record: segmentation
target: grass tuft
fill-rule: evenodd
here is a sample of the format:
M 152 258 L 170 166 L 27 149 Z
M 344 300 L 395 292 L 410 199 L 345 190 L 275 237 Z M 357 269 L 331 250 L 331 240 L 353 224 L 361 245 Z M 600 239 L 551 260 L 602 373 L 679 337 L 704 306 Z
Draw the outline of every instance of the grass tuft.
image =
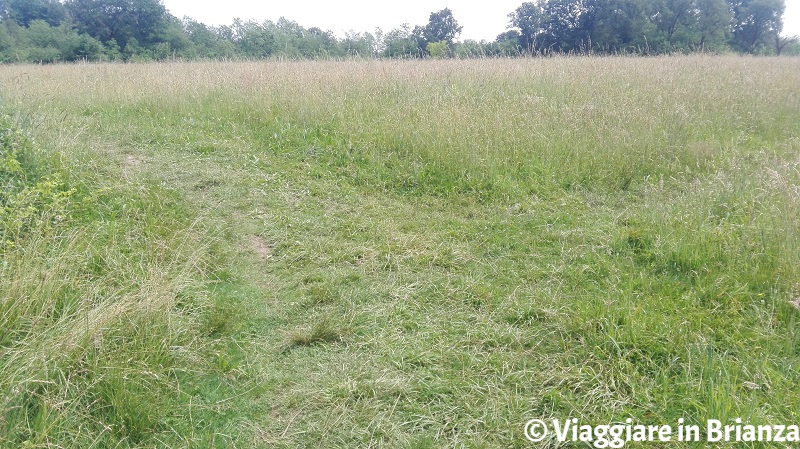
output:
M 288 337 L 288 341 L 286 345 L 286 351 L 296 347 L 308 346 L 325 343 L 333 343 L 341 341 L 346 333 L 346 327 L 342 326 L 338 321 L 330 317 L 324 317 L 316 322 L 308 328 L 298 330 L 290 333 Z

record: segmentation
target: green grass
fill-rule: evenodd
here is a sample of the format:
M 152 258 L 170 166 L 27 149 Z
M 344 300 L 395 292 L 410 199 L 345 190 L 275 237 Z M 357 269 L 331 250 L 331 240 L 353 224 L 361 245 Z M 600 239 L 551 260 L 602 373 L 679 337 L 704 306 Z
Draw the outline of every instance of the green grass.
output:
M 4 189 L 0 221 L 1 241 L 0 290 L 0 389 L 4 392 L 0 402 L 0 447 L 134 447 L 152 439 L 156 430 L 177 432 L 174 442 L 194 443 L 191 415 L 207 416 L 206 391 L 193 391 L 193 384 L 223 377 L 212 364 L 215 343 L 198 331 L 213 320 L 205 318 L 219 309 L 206 298 L 215 280 L 212 252 L 217 237 L 197 219 L 193 221 L 181 197 L 152 183 L 129 185 L 113 182 L 114 167 L 90 154 L 92 169 L 60 163 L 58 156 L 39 150 L 10 119 L 4 118 L 3 135 Z M 74 153 L 70 157 L 82 160 L 87 155 Z
M 742 418 L 756 424 L 797 424 L 800 419 L 800 321 L 791 301 L 800 295 L 799 163 L 800 129 L 800 59 L 690 56 L 661 58 L 558 58 L 530 60 L 207 63 L 143 65 L 7 66 L 0 69 L 4 103 L 42 149 L 58 154 L 63 188 L 76 187 L 66 206 L 73 217 L 49 231 L 62 239 L 28 236 L 3 255 L 3 279 L 20 279 L 0 290 L 6 304 L 21 304 L 21 296 L 36 298 L 37 310 L 18 312 L 28 326 L 57 307 L 66 310 L 32 341 L 16 336 L 2 354 L 3 391 L 20 391 L 5 401 L 0 441 L 11 447 L 25 440 L 38 447 L 483 447 L 532 447 L 521 432 L 528 418 L 576 418 L 595 425 L 631 418 L 646 425 Z M 75 355 L 52 349 L 67 336 L 82 340 Z M 106 320 L 85 328 L 74 325 L 94 312 Z M 39 287 L 40 274 L 50 272 L 53 286 Z

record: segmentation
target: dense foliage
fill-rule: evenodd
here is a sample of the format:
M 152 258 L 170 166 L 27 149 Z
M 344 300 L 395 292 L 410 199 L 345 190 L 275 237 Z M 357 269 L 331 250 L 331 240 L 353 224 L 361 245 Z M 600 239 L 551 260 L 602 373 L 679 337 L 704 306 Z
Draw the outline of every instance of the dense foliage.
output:
M 306 28 L 286 18 L 265 22 L 234 20 L 231 25 L 209 26 L 187 17 L 180 19 L 171 15 L 159 0 L 0 0 L 0 62 L 46 62 L 91 60 L 227 59 L 350 57 L 470 57 L 565 53 L 614 53 L 656 54 L 703 51 L 760 54 L 800 53 L 797 37 L 780 36 L 785 0 L 537 0 L 523 3 L 509 14 L 509 28 L 493 41 L 456 40 L 462 29 L 450 9 L 432 12 L 427 25 L 404 25 L 390 31 L 352 32 L 342 37 L 316 27 Z

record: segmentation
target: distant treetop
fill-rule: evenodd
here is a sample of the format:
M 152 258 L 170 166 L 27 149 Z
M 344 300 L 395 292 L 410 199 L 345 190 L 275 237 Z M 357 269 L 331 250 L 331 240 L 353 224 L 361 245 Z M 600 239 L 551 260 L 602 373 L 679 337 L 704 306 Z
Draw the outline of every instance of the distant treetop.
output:
M 180 19 L 170 14 L 159 0 L 0 0 L 0 62 L 50 62 L 84 60 L 238 59 L 256 59 L 274 57 L 296 58 L 387 57 L 394 58 L 519 56 L 558 54 L 656 54 L 697 52 L 768 54 L 800 54 L 798 38 L 781 36 L 785 0 L 536 0 L 523 3 L 508 15 L 508 29 L 493 41 L 457 41 L 462 29 L 449 8 L 431 12 L 427 24 L 414 26 L 407 24 L 386 32 L 378 28 L 373 32 L 351 33 L 339 39 L 330 31 L 305 27 L 288 19 L 260 22 L 235 20 L 231 25 L 209 26 L 187 17 Z

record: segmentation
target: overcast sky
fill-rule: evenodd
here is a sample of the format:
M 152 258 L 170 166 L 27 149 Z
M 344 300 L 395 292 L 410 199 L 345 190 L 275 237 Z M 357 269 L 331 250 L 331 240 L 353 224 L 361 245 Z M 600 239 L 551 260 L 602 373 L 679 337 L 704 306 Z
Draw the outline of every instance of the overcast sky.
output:
M 425 25 L 431 12 L 448 7 L 452 10 L 455 18 L 463 28 L 460 39 L 493 40 L 507 28 L 507 15 L 525 0 L 486 0 L 476 1 L 442 0 L 409 0 L 386 2 L 371 0 L 300 0 L 268 1 L 240 0 L 163 0 L 164 5 L 176 17 L 188 16 L 208 25 L 231 24 L 234 18 L 259 21 L 270 20 L 274 21 L 283 16 L 305 27 L 317 27 L 334 32 L 340 38 L 350 29 L 357 32 L 372 31 L 378 26 L 385 32 L 406 23 L 412 25 Z M 784 18 L 784 35 L 800 35 L 800 0 L 786 0 L 786 12 Z

